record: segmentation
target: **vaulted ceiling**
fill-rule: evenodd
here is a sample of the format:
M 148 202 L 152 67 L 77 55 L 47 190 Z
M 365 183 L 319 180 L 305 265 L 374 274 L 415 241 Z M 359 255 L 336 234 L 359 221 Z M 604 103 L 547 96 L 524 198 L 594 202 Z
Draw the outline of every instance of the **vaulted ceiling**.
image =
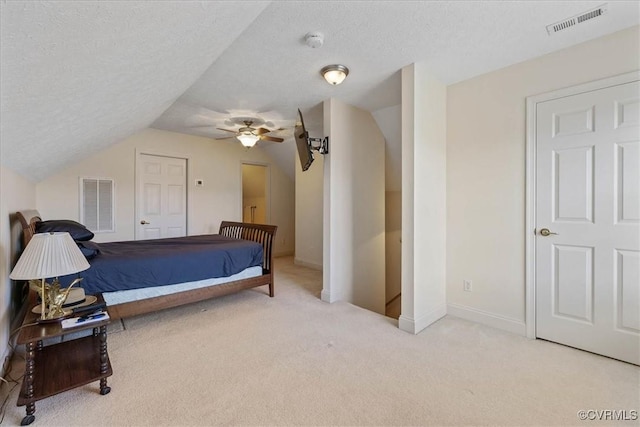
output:
M 399 69 L 414 62 L 423 62 L 446 85 L 639 24 L 640 8 L 638 1 L 610 1 L 605 15 L 550 36 L 544 27 L 601 5 L 602 1 L 368 1 L 195 1 L 181 2 L 147 1 L 108 2 L 102 1 L 7 1 L 1 3 L 1 164 L 38 181 L 147 127 L 211 137 L 227 136 L 214 129 L 233 116 L 257 116 L 284 128 L 292 125 L 298 107 L 305 113 L 305 122 L 312 129 L 321 123 L 320 103 L 332 96 L 372 112 L 401 103 Z M 340 86 L 331 86 L 322 80 L 318 70 L 331 63 L 342 63 L 350 68 L 349 78 Z M 314 49 L 304 44 L 304 35 L 311 31 L 321 31 L 326 38 L 323 47 Z M 212 124 L 213 128 L 193 127 Z

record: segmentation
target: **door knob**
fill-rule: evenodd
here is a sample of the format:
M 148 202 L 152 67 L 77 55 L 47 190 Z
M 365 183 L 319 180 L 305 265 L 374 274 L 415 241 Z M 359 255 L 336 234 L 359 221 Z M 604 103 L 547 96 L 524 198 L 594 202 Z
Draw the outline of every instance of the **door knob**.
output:
M 540 230 L 540 234 L 545 237 L 551 235 L 558 235 L 558 233 L 552 232 L 548 229 L 546 228 L 544 228 Z
M 141 220 L 140 223 L 140 224 L 145 225 L 149 224 L 151 223 L 145 220 Z

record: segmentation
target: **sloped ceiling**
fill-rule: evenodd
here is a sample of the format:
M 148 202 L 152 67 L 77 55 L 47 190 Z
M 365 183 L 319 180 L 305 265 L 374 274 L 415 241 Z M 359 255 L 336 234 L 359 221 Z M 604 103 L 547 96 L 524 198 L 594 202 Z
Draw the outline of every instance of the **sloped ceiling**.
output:
M 269 2 L 157 2 L 151 1 L 129 2 L 36 2 L 2 2 L 2 126 L 1 131 L 2 163 L 36 181 L 115 143 L 148 126 L 170 106 L 214 61 L 263 10 Z
M 606 15 L 549 37 L 545 26 L 601 5 L 603 1 L 358 1 L 285 1 L 267 2 L 229 1 L 25 2 L 2 2 L 2 91 L 1 144 L 2 164 L 37 181 L 146 127 L 213 137 L 229 136 L 215 130 L 233 115 L 254 115 L 273 122 L 275 126 L 291 127 L 299 107 L 311 132 L 321 130 L 320 102 L 332 96 L 371 112 L 400 104 L 400 68 L 421 61 L 443 82 L 449 84 L 639 24 L 640 3 L 636 1 L 610 1 Z M 351 68 L 349 77 L 341 86 L 330 86 L 323 81 L 318 70 L 330 63 L 341 63 Z M 278 144 L 259 143 L 274 156 L 292 161 L 293 141 Z M 325 45 L 317 50 L 304 45 L 304 35 L 311 30 L 325 33 Z M 211 128 L 193 128 L 206 123 Z

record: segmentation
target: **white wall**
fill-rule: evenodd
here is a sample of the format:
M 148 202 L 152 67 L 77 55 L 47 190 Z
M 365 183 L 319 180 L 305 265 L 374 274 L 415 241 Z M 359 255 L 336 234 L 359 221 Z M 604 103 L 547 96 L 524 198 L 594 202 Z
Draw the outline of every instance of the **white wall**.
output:
M 16 211 L 31 209 L 36 205 L 36 197 L 35 184 L 7 168 L 0 165 L 0 303 L 0 361 L 1 367 L 10 350 L 8 343 L 12 321 L 20 307 L 20 285 L 10 280 L 9 275 L 23 249 L 21 228 L 19 222 L 13 217 Z
M 417 333 L 446 314 L 446 169 L 446 86 L 431 76 L 423 62 L 404 67 L 402 73 L 402 280 L 401 314 L 398 327 L 408 332 Z
M 323 186 L 324 156 L 314 151 L 314 161 L 308 170 L 303 172 L 298 154 L 295 152 L 295 228 L 296 232 L 295 255 L 294 262 L 299 265 L 322 270 L 323 260 Z
M 322 300 L 330 302 L 344 300 L 384 315 L 385 307 L 385 215 L 384 138 L 371 114 L 365 111 L 348 105 L 334 98 L 324 102 L 324 130 L 329 136 L 329 154 L 325 156 L 325 169 L 324 266 Z
M 188 158 L 188 235 L 217 233 L 221 220 L 242 220 L 241 162 L 271 163 L 270 159 L 261 149 L 244 149 L 240 144 L 153 129 L 146 129 L 91 157 L 84 160 L 37 184 L 37 207 L 44 219 L 79 219 L 78 181 L 81 176 L 109 177 L 115 180 L 116 231 L 112 233 L 100 233 L 93 239 L 98 242 L 129 240 L 134 239 L 135 213 L 134 197 L 135 189 L 135 173 L 134 169 L 136 152 L 171 155 Z M 294 236 L 294 183 L 276 166 L 271 164 L 271 222 L 278 226 L 274 254 L 279 255 L 293 252 Z M 202 187 L 195 187 L 196 178 L 205 182 Z
M 448 87 L 447 136 L 447 295 L 449 313 L 490 324 L 525 335 L 525 97 L 640 69 L 640 39 L 639 26 L 629 29 L 462 82 Z M 464 293 L 462 283 L 464 279 L 472 280 L 473 291 Z

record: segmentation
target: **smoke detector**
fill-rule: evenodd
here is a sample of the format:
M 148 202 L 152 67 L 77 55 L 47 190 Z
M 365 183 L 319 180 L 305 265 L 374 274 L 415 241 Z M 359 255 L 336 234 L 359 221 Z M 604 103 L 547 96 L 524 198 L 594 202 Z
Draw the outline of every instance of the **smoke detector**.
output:
M 549 35 L 568 29 L 576 25 L 601 16 L 605 14 L 608 8 L 608 4 L 606 3 L 598 7 L 566 19 L 547 26 L 546 28 Z
M 310 32 L 305 35 L 305 42 L 309 47 L 314 48 L 318 48 L 322 47 L 324 40 L 324 36 L 322 33 L 318 32 Z

